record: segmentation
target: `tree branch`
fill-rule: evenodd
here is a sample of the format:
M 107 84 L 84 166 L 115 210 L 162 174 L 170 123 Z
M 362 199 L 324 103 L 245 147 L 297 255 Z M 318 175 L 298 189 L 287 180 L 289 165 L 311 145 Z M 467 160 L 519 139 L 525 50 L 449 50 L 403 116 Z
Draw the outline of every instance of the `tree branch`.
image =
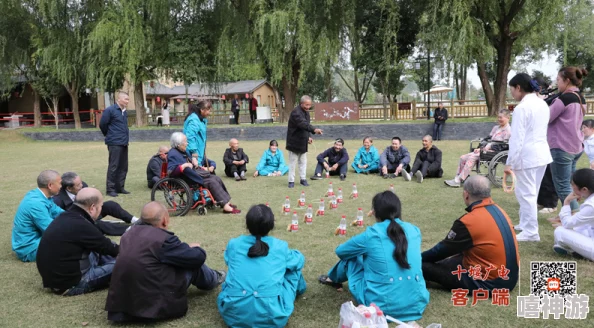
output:
M 524 6 L 526 1 L 524 0 L 514 0 L 511 4 L 510 9 L 508 13 L 503 12 L 505 16 L 505 20 L 511 23 L 516 16 L 519 12 Z M 504 2 L 503 0 L 500 1 Z
M 336 69 L 336 73 L 338 74 L 345 84 L 350 90 L 353 94 L 354 96 L 355 92 L 351 86 L 350 86 L 341 73 L 339 69 Z

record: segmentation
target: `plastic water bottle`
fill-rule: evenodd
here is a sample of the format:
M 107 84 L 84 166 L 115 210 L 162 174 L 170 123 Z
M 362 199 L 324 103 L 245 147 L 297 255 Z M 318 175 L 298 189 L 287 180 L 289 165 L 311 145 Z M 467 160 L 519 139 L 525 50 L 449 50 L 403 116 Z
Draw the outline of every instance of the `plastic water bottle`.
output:
M 357 215 L 357 227 L 363 227 L 364 225 L 364 214 L 362 210 L 362 208 L 358 208 Z
M 344 215 L 342 215 L 339 226 L 338 231 L 338 236 L 345 237 L 346 235 L 346 231 L 347 227 L 346 222 L 346 216 Z
M 358 192 L 357 187 L 355 183 L 353 183 L 352 195 L 353 199 L 357 199 L 358 197 Z
M 329 171 L 328 173 L 327 171 L 325 175 L 325 176 L 327 180 L 330 176 Z
M 396 191 L 394 189 L 394 185 L 392 184 L 390 184 L 389 190 L 392 192 Z
M 304 191 L 302 191 L 298 202 L 298 206 L 300 207 L 304 207 L 305 205 L 305 195 Z
M 325 206 L 325 202 L 323 198 L 319 200 L 321 201 L 320 202 L 318 211 L 317 215 L 322 216 L 324 216 Z
M 343 203 L 343 196 L 342 189 L 340 188 L 338 188 L 337 197 L 337 202 L 339 203 Z
M 313 212 L 312 205 L 310 204 L 307 209 L 305 216 L 305 222 L 307 225 L 311 225 L 313 222 Z
M 290 214 L 290 201 L 288 196 L 286 196 L 286 199 L 284 205 L 284 214 L 286 215 Z
M 298 227 L 298 223 L 299 225 L 297 213 L 295 210 L 293 213 L 291 227 L 291 232 L 297 232 L 299 228 Z
M 329 185 L 327 194 L 329 195 L 327 196 L 333 196 L 334 194 L 332 181 L 331 183 L 330 181 Z
M 330 201 L 331 205 L 331 209 L 337 209 L 338 205 L 337 198 L 334 194 L 331 198 L 331 203 Z

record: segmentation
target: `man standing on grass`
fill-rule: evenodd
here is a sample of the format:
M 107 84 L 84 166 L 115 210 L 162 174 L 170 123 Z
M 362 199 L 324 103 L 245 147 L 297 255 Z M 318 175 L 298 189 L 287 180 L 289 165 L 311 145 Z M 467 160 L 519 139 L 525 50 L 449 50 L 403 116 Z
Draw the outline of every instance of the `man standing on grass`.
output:
M 109 157 L 106 184 L 106 194 L 112 197 L 116 197 L 120 194 L 130 194 L 124 189 L 126 177 L 128 169 L 128 156 L 129 134 L 128 122 L 126 110 L 129 101 L 129 97 L 127 93 L 122 91 L 118 91 L 116 96 L 117 98 L 116 103 L 106 108 L 102 115 L 100 122 L 100 127 L 101 131 L 105 137 L 105 143 L 108 147 Z
M 312 98 L 304 94 L 301 99 L 299 105 L 292 110 L 288 123 L 286 142 L 286 149 L 289 154 L 289 165 L 288 188 L 294 188 L 295 172 L 295 166 L 299 161 L 300 179 L 300 184 L 304 186 L 309 186 L 306 179 L 306 171 L 308 144 L 313 143 L 313 139 L 310 137 L 310 133 L 319 134 L 321 135 L 323 131 L 318 128 L 314 128 L 310 123 L 310 116 L 309 111 L 312 106 Z

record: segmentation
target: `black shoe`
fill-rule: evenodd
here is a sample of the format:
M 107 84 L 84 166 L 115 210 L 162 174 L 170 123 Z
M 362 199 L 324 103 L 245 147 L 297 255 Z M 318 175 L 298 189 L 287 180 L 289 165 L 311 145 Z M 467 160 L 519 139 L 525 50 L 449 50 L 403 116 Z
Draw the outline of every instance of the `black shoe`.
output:
M 117 193 L 124 194 L 130 194 L 130 192 L 124 189 L 122 189 Z
M 340 179 L 341 181 L 345 181 L 346 177 L 345 175 L 340 175 Z
M 314 175 L 309 179 L 314 180 L 321 180 L 324 178 L 320 175 L 314 174 L 316 175 Z
M 288 184 L 288 188 L 294 188 L 294 182 L 289 182 Z
M 301 178 L 300 183 L 302 186 L 306 186 L 306 187 L 310 185 L 308 184 L 306 179 L 302 179 Z
M 117 193 L 112 191 L 113 192 L 107 192 L 106 195 L 112 197 L 118 197 L 118 194 Z
M 217 284 L 220 285 L 225 281 L 226 277 L 226 272 L 222 270 L 213 270 L 217 273 L 218 276 L 217 280 Z

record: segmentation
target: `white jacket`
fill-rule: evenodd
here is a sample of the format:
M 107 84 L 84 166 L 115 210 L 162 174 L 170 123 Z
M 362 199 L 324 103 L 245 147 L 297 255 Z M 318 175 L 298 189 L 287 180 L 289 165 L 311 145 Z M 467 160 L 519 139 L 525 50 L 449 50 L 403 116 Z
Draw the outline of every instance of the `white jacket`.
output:
M 559 214 L 563 227 L 568 229 L 572 229 L 584 235 L 594 239 L 594 194 L 592 194 L 582 203 L 578 212 L 572 215 L 571 209 L 569 205 L 563 206 Z
M 547 140 L 547 131 L 550 114 L 547 104 L 535 94 L 527 94 L 515 108 L 513 112 L 511 127 L 512 130 L 509 142 L 509 150 L 507 164 L 511 166 L 513 170 L 520 170 L 538 167 L 551 163 L 552 159 Z

